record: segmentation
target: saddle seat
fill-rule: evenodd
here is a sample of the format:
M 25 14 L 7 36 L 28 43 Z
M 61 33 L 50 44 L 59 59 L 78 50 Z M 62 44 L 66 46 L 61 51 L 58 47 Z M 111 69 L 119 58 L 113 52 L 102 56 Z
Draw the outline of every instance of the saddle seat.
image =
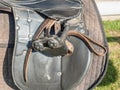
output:
M 63 19 L 68 18 L 66 19 L 71 18 L 77 16 L 78 16 L 79 13 L 81 9 L 81 1 L 79 0 L 26 0 L 28 1 L 24 0 L 1 0 L 0 3 L 4 3 L 6 5 L 12 7 L 10 6 L 14 7 L 12 6 L 16 7 L 29 8 L 38 12 L 42 13 L 47 16 L 53 18 L 57 19 L 61 19 L 61 18 Z

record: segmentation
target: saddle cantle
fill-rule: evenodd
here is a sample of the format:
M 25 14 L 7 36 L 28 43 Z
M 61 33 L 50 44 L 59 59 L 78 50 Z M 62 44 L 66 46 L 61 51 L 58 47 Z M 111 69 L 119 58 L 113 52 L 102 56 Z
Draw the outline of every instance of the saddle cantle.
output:
M 16 85 L 19 89 L 26 90 L 74 90 L 82 81 L 85 77 L 93 60 L 93 56 L 95 55 L 103 57 L 107 54 L 107 50 L 105 46 L 98 43 L 89 38 L 90 31 L 86 28 L 83 12 L 83 8 L 82 1 L 78 0 L 51 0 L 53 1 L 47 0 L 26 0 L 28 1 L 20 0 L 15 1 L 13 0 L 1 0 L 0 3 L 1 9 L 7 11 L 13 12 L 15 23 L 15 43 L 12 64 L 12 73 L 13 79 Z

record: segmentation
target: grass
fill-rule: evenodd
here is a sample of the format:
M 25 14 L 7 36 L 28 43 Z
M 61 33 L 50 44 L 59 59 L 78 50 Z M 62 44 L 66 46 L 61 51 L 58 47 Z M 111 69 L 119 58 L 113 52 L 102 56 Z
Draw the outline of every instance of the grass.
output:
M 110 53 L 109 60 L 108 70 L 103 80 L 100 85 L 97 85 L 99 86 L 94 89 L 97 90 L 120 90 L 120 20 L 116 20 L 118 21 L 103 21 L 104 26 L 107 37 L 108 42 L 109 46 Z
M 106 31 L 111 31 L 109 30 L 114 31 L 120 31 L 120 20 L 115 20 L 117 21 L 103 21 L 104 27 Z

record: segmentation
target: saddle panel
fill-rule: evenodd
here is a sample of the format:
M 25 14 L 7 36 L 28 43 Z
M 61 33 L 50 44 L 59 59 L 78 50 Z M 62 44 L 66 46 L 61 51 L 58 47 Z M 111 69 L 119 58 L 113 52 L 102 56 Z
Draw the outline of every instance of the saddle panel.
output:
M 22 0 L 15 0 L 17 1 L 13 0 L 4 0 L 0 1 L 1 2 L 2 2 L 11 6 L 18 7 L 20 7 L 29 8 L 38 12 L 42 13 L 47 16 L 55 19 L 67 19 L 72 18 L 79 15 L 81 7 L 81 1 L 79 0 L 31 0 L 33 1 L 29 0 L 26 1 Z

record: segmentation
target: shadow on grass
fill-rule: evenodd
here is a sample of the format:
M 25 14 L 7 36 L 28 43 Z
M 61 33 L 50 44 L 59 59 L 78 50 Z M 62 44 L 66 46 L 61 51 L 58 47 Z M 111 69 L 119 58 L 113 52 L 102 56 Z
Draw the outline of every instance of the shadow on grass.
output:
M 108 42 L 116 42 L 120 43 L 120 36 L 115 36 L 117 37 L 112 36 L 114 37 L 107 37 Z
M 106 74 L 103 80 L 99 85 L 100 86 L 105 86 L 110 84 L 116 82 L 116 81 L 118 78 L 118 73 L 117 69 L 113 66 L 113 62 L 110 60 L 109 59 L 108 69 Z

